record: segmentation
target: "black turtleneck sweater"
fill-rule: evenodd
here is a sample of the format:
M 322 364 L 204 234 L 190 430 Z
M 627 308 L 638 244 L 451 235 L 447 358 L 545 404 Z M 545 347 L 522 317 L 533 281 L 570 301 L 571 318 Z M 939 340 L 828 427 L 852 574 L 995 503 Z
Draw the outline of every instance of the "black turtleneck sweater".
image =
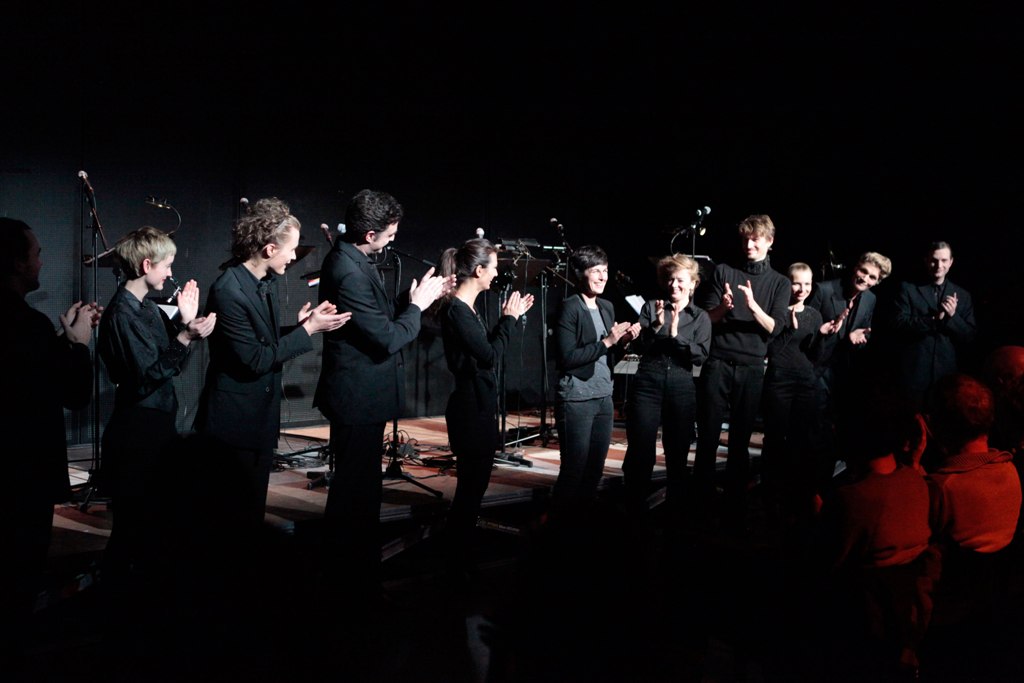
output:
M 763 261 L 747 262 L 739 269 L 723 264 L 717 266 L 712 277 L 712 291 L 705 305 L 710 310 L 720 305 L 727 282 L 732 290 L 734 307 L 726 313 L 718 323 L 714 324 L 710 358 L 746 365 L 761 364 L 767 353 L 768 340 L 783 330 L 787 322 L 790 293 L 790 280 L 772 268 L 768 256 Z M 745 285 L 749 279 L 755 300 L 766 313 L 775 320 L 774 332 L 770 334 L 758 323 L 747 305 L 745 296 L 739 289 L 739 285 Z

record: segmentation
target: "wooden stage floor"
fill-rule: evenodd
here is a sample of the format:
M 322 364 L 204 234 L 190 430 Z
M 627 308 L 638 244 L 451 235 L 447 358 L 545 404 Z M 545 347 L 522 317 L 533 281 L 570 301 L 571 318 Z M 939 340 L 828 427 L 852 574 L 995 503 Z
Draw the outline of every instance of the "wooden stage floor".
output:
M 455 492 L 456 479 L 443 416 L 402 419 L 397 424 L 401 454 L 397 461 L 403 477 L 384 477 L 381 522 L 420 521 L 425 528 L 442 518 Z M 316 480 L 329 470 L 324 450 L 330 434 L 327 424 L 283 430 L 279 441 L 277 465 L 270 478 L 266 517 L 267 524 L 287 533 L 304 523 L 322 519 L 328 490 Z M 550 418 L 546 423 L 549 443 L 545 446 L 539 437 L 540 418 L 536 412 L 510 415 L 506 418 L 506 447 L 497 461 L 482 505 L 483 525 L 490 510 L 545 501 L 557 477 L 559 465 L 557 436 Z M 101 497 L 82 504 L 82 500 L 56 507 L 51 557 L 102 551 L 109 536 L 112 514 Z M 600 490 L 621 485 L 621 466 L 627 447 L 625 428 L 617 423 L 613 433 Z M 218 476 L 216 462 L 167 463 L 166 477 Z M 70 449 L 69 466 L 73 486 L 87 488 L 90 448 Z M 655 482 L 665 478 L 660 441 L 654 475 Z M 756 432 L 751 444 L 752 457 L 759 456 L 761 435 Z M 723 466 L 728 432 L 723 432 L 718 465 Z M 185 497 L 167 501 L 167 505 L 187 507 L 190 503 Z M 382 457 L 382 477 L 389 461 Z M 534 437 L 518 443 L 510 443 L 530 436 Z M 385 545 L 385 559 L 390 555 Z

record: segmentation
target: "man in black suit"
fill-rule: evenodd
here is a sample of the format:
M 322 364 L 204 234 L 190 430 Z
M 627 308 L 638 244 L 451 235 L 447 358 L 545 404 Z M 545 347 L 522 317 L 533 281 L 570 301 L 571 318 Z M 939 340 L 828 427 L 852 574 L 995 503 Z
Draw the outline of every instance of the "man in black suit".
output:
M 404 375 L 402 349 L 419 335 L 421 313 L 452 286 L 453 278 L 434 277 L 432 267 L 418 284 L 413 280 L 408 305 L 398 311 L 386 292 L 375 259 L 394 239 L 403 214 L 401 205 L 390 194 L 363 189 L 352 198 L 345 212 L 346 230 L 322 263 L 319 297 L 353 313 L 350 325 L 326 335 L 321 372 L 314 403 L 331 422 L 330 446 L 334 460 L 334 471 L 325 512 L 332 560 L 344 560 L 345 573 L 352 577 L 351 586 L 371 589 L 379 579 L 380 541 L 378 537 L 381 495 L 384 433 L 387 421 L 398 417 L 404 402 Z
M 975 338 L 976 324 L 971 296 L 968 292 L 948 279 L 948 273 L 953 264 L 952 250 L 947 242 L 939 241 L 929 246 L 925 260 L 928 272 L 928 278 L 921 282 L 902 282 L 895 303 L 894 331 L 898 334 L 899 380 L 909 399 L 920 409 L 929 389 L 940 378 L 958 371 L 958 353 Z
M 311 335 L 337 329 L 352 316 L 348 313 L 339 313 L 333 304 L 324 300 L 313 310 L 308 302 L 299 312 L 297 325 L 281 328 L 276 279 L 294 259 L 300 236 L 300 224 L 281 199 L 260 199 L 233 227 L 232 264 L 225 269 L 209 291 L 206 314 L 216 313 L 218 324 L 209 339 L 210 361 L 196 420 L 197 431 L 219 442 L 237 459 L 241 471 L 249 472 L 250 502 L 247 515 L 255 523 L 262 523 L 272 462 L 280 431 L 281 374 L 283 363 L 313 349 Z
M 828 478 L 819 482 L 819 489 L 830 486 L 833 465 L 832 460 L 837 445 L 834 441 L 838 419 L 849 413 L 846 407 L 855 404 L 857 392 L 873 384 L 864 380 L 859 373 L 867 369 L 866 352 L 870 339 L 877 296 L 870 290 L 890 274 L 892 267 L 890 259 L 876 252 L 865 252 L 860 257 L 856 266 L 847 278 L 836 278 L 817 285 L 806 305 L 818 310 L 824 322 L 820 330 L 823 335 L 815 369 L 821 391 L 818 417 L 823 428 L 822 457 L 826 459 L 822 470 Z
M 867 252 L 861 255 L 855 268 L 848 279 L 832 279 L 817 285 L 807 304 L 818 310 L 825 324 L 822 329 L 826 334 L 822 342 L 817 371 L 829 399 L 834 398 L 830 395 L 851 376 L 851 369 L 870 340 L 876 296 L 869 290 L 890 275 L 892 266 L 890 259 L 876 252 Z
M 8 529 L 13 529 L 13 547 L 9 546 L 0 578 L 0 623 L 6 636 L 0 648 L 0 670 L 11 671 L 19 665 L 36 597 L 42 583 L 51 536 L 54 505 L 71 499 L 63 408 L 82 408 L 89 402 L 92 385 L 92 367 L 89 349 L 92 321 L 98 321 L 99 307 L 77 303 L 60 316 L 61 330 L 57 333 L 49 319 L 26 302 L 25 295 L 40 288 L 39 274 L 42 266 L 40 242 L 26 223 L 10 218 L 0 218 L 0 303 L 4 312 L 5 327 L 0 339 L 0 353 L 5 360 L 4 387 L 8 400 L 0 414 L 0 426 L 10 458 L 5 473 L 7 492 Z

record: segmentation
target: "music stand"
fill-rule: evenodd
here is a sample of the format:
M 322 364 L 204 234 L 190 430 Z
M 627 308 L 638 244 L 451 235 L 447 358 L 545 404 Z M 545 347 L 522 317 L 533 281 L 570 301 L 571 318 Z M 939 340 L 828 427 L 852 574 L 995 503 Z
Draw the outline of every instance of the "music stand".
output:
M 536 438 L 540 435 L 545 446 L 549 438 L 549 430 L 546 421 L 548 382 L 547 349 L 547 312 L 546 307 L 547 275 L 551 264 L 550 260 L 533 258 L 525 248 L 527 240 L 516 240 L 522 250 L 514 257 L 498 258 L 498 269 L 505 282 L 499 301 L 499 311 L 502 308 L 507 292 L 515 286 L 522 288 L 534 284 L 539 284 L 541 309 L 540 316 L 542 350 L 541 355 L 542 376 L 541 387 L 541 421 L 537 434 L 524 436 L 508 442 L 507 427 L 507 405 L 505 393 L 505 374 L 504 361 L 499 367 L 499 404 L 501 435 L 501 449 L 497 455 L 499 461 L 517 465 L 521 464 L 532 465 L 529 461 L 506 451 L 506 447 Z M 524 325 L 529 314 L 523 317 Z

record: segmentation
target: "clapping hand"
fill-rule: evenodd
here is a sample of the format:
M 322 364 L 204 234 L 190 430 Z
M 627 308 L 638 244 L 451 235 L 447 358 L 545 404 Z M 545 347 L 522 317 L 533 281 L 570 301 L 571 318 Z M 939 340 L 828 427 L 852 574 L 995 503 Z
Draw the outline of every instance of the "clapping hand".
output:
M 832 335 L 838 333 L 850 311 L 849 306 L 840 313 L 838 317 L 831 321 L 826 322 L 820 327 L 819 332 L 824 335 Z
M 305 327 L 308 334 L 312 335 L 321 332 L 327 332 L 339 328 L 347 322 L 352 316 L 351 312 L 338 313 L 335 305 L 327 300 L 311 310 L 311 303 L 307 302 L 298 313 L 299 324 Z
M 425 310 L 438 299 L 446 294 L 455 286 L 455 275 L 447 276 L 434 276 L 434 270 L 432 266 L 423 276 L 419 282 L 414 279 L 411 284 L 410 291 L 410 303 L 417 306 L 421 311 Z
M 91 331 L 94 326 L 93 319 L 98 316 L 96 304 L 85 304 L 80 301 L 71 305 L 65 313 L 60 315 L 60 321 L 63 333 L 71 343 L 77 343 L 88 344 L 91 336 Z
M 177 296 L 177 305 L 181 319 L 182 324 L 187 325 L 195 319 L 198 313 L 199 301 L 200 296 L 198 286 L 195 280 L 194 279 L 187 281 Z
M 517 291 L 513 291 L 509 296 L 503 308 L 503 314 L 513 316 L 517 318 L 523 315 L 532 307 L 535 297 L 531 294 L 522 295 Z

